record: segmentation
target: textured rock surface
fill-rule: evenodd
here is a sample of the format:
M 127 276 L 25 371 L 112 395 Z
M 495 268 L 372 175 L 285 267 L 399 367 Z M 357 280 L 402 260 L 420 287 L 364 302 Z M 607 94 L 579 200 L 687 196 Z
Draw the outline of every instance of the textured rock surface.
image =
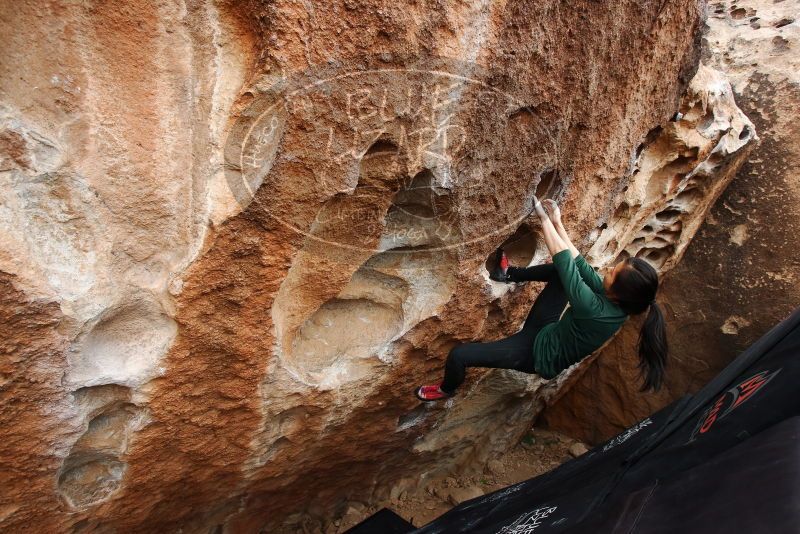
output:
M 206 532 L 220 525 L 230 532 L 290 531 L 304 513 L 326 520 L 387 493 L 461 467 L 480 464 L 515 443 L 526 429 L 540 399 L 541 379 L 512 372 L 472 372 L 462 394 L 447 406 L 420 406 L 410 393 L 417 384 L 438 378 L 444 356 L 457 341 L 487 340 L 514 332 L 538 287 L 513 288 L 490 283 L 484 264 L 496 247 L 508 238 L 517 262 L 538 261 L 545 253 L 526 217 L 533 192 L 560 198 L 570 219 L 570 231 L 586 246 L 602 242 L 601 264 L 644 237 L 648 253 L 666 266 L 678 259 L 725 173 L 686 173 L 686 181 L 659 181 L 653 198 L 634 196 L 628 224 L 613 247 L 603 226 L 619 210 L 626 185 L 673 160 L 671 151 L 653 148 L 646 136 L 658 126 L 678 129 L 681 149 L 674 156 L 693 169 L 732 164 L 736 150 L 713 162 L 714 149 L 737 126 L 729 114 L 727 128 L 715 123 L 720 108 L 707 88 L 692 92 L 686 126 L 666 126 L 698 64 L 701 6 L 694 2 L 483 2 L 432 6 L 389 2 L 133 2 L 119 4 L 18 1 L 2 5 L 0 31 L 9 38 L 0 55 L 0 245 L 3 351 L 0 529 L 37 531 Z M 687 217 L 660 221 L 692 176 L 711 182 Z M 669 228 L 682 221 L 668 253 L 640 233 L 652 217 Z M 710 127 L 710 139 L 691 133 Z
M 800 14 L 800 2 L 744 1 L 711 3 L 702 61 L 724 71 L 731 82 L 738 103 L 758 129 L 761 140 L 726 191 L 719 197 L 679 265 L 665 279 L 659 299 L 665 306 L 673 359 L 664 393 L 643 395 L 636 390 L 636 378 L 631 369 L 636 339 L 633 325 L 628 326 L 609 348 L 586 370 L 586 374 L 554 405 L 543 413 L 543 423 L 576 437 L 593 442 L 602 441 L 682 395 L 696 391 L 732 359 L 800 304 L 800 260 L 796 245 L 800 215 L 800 135 L 797 118 L 800 107 L 800 29 L 796 20 Z

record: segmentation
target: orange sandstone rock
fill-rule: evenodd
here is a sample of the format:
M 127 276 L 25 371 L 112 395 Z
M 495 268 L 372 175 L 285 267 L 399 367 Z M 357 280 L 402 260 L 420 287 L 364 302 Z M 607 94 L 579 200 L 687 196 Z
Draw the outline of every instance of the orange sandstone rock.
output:
M 0 32 L 9 37 L 0 55 L 0 262 L 4 331 L 0 529 L 11 531 L 163 531 L 290 532 L 305 514 L 326 521 L 347 511 L 348 503 L 388 496 L 389 489 L 476 465 L 517 442 L 540 405 L 541 378 L 518 373 L 473 371 L 458 397 L 446 405 L 420 406 L 412 394 L 415 385 L 437 379 L 448 350 L 458 342 L 493 339 L 516 331 L 538 288 L 497 285 L 488 279 L 485 261 L 504 240 L 525 240 L 515 261 L 543 261 L 547 254 L 528 215 L 534 192 L 560 200 L 572 235 L 586 248 L 611 241 L 599 229 L 620 208 L 620 190 L 636 181 L 636 161 L 668 166 L 672 153 L 647 145 L 647 133 L 667 124 L 697 68 L 702 11 L 699 3 L 487 2 L 432 6 L 367 0 L 302 4 L 280 1 L 96 4 L 29 1 L 6 3 L 0 12 Z M 647 217 L 658 217 L 679 192 L 671 182 L 635 208 L 609 259 L 632 247 Z M 687 121 L 679 165 L 701 164 L 724 129 L 714 129 L 711 142 L 691 138 L 713 104 Z M 692 235 L 676 236 L 670 262 Z

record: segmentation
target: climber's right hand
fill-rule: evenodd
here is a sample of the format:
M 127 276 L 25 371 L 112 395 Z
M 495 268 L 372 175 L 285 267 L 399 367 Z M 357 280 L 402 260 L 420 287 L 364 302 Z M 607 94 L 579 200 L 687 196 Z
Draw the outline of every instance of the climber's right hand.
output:
M 555 224 L 561 224 L 561 215 L 560 208 L 554 200 L 550 199 L 545 199 L 542 203 L 549 216 L 550 220 Z

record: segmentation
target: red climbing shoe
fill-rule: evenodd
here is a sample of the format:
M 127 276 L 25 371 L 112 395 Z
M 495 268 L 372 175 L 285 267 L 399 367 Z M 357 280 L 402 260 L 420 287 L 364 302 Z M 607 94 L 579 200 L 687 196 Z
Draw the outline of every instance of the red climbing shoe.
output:
M 452 396 L 442 391 L 437 383 L 437 385 L 423 385 L 416 389 L 415 394 L 421 401 L 435 401 L 449 398 Z
M 495 266 L 492 270 L 489 276 L 490 279 L 497 282 L 510 282 L 507 272 L 509 267 L 509 261 L 502 248 L 498 248 L 495 254 Z

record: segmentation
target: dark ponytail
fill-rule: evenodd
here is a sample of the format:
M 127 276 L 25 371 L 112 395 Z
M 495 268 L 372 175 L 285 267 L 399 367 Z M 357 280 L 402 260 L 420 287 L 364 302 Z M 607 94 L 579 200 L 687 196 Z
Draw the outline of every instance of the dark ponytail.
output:
M 657 391 L 662 387 L 665 367 L 667 362 L 668 348 L 664 318 L 662 313 L 657 303 L 653 301 L 649 306 L 649 311 L 639 335 L 638 350 L 640 360 L 639 368 L 645 379 L 640 391 L 646 391 L 650 389 Z
M 664 372 L 667 362 L 668 348 L 664 318 L 655 298 L 658 287 L 658 273 L 647 261 L 637 258 L 627 258 L 624 266 L 617 274 L 612 285 L 610 298 L 614 301 L 629 315 L 637 315 L 649 311 L 640 331 L 638 342 L 639 368 L 644 380 L 640 391 L 659 390 L 663 384 Z

